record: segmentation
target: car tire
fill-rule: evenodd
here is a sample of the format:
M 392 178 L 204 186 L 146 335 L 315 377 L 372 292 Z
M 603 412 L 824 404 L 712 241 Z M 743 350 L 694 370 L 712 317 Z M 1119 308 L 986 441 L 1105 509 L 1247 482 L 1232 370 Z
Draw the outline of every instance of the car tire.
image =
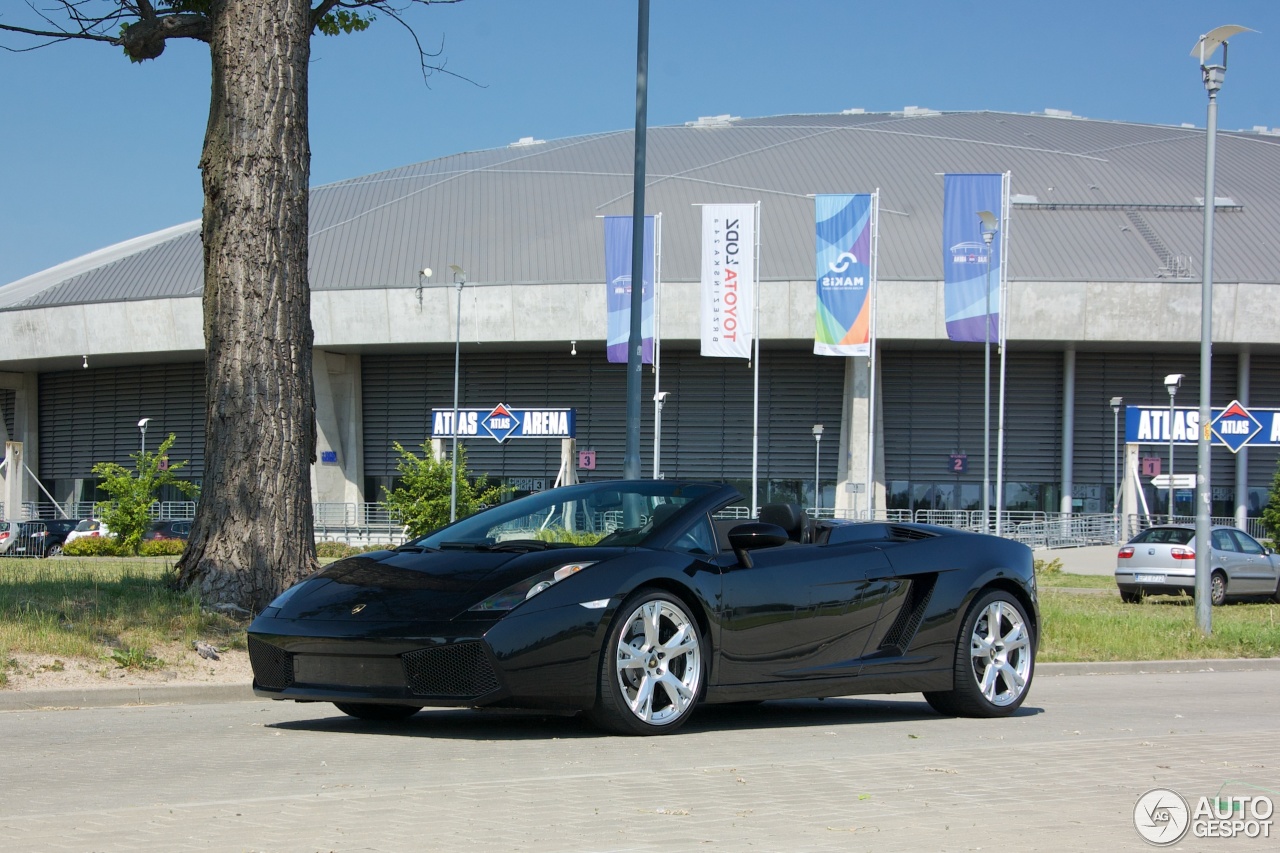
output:
M 664 734 L 677 730 L 690 717 L 705 689 L 706 643 L 696 619 L 686 604 L 676 596 L 660 590 L 643 589 L 628 597 L 618 609 L 603 645 L 599 669 L 597 701 L 588 715 L 592 722 L 605 730 L 628 735 Z
M 1211 576 L 1210 583 L 1210 602 L 1212 606 L 1221 606 L 1226 603 L 1227 587 L 1227 580 L 1225 574 L 1221 571 L 1214 571 Z
M 63 552 L 62 544 L 55 544 L 47 551 L 46 556 L 49 557 L 60 557 Z
M 1138 604 L 1143 600 L 1143 594 L 1139 591 L 1128 591 L 1123 589 L 1119 591 L 1120 597 L 1123 603 Z
M 977 598 L 968 610 L 957 638 L 953 690 L 928 692 L 923 695 L 931 707 L 945 715 L 987 718 L 1011 715 L 1020 707 L 1028 692 L 1034 673 L 1035 643 L 1034 629 L 1023 606 L 1012 593 L 1002 590 L 991 590 Z
M 376 703 L 347 703 L 334 703 L 337 709 L 348 715 L 362 720 L 381 721 L 397 721 L 406 719 L 418 713 L 422 708 L 409 705 L 382 704 Z

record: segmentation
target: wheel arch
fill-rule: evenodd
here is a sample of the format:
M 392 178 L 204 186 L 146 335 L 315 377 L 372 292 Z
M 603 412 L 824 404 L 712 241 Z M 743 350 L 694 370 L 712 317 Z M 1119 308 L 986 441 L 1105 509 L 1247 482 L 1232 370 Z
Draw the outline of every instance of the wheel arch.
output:
M 1007 592 L 1014 596 L 1023 608 L 1032 626 L 1037 651 L 1041 641 L 1041 628 L 1038 607 L 1025 588 L 1009 578 L 1001 577 L 990 580 L 983 586 L 976 590 L 970 601 L 969 606 L 989 591 L 996 590 Z

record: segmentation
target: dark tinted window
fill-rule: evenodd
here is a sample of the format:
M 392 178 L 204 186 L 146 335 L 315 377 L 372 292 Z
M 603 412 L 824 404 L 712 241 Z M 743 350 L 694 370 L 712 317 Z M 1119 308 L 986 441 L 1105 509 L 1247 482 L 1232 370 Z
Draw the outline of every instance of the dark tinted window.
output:
M 1151 528 L 1139 534 L 1130 541 L 1134 543 L 1185 545 L 1194 537 L 1194 529 L 1188 528 L 1162 528 Z

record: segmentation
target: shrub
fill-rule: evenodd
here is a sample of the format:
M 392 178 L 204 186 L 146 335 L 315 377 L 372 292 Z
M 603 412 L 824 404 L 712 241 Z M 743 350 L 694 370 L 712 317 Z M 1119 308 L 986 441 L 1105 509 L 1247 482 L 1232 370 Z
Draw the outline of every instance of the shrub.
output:
M 350 556 L 356 552 L 354 548 L 346 543 L 335 541 L 322 541 L 316 543 L 316 557 L 323 559 L 338 559 Z
M 1037 575 L 1054 575 L 1061 574 L 1063 566 L 1062 561 L 1058 558 L 1048 561 L 1038 558 L 1033 559 L 1033 569 Z
M 198 494 L 198 487 L 193 483 L 176 478 L 177 471 L 186 466 L 187 462 L 169 462 L 166 455 L 177 438 L 171 432 L 154 454 L 143 450 L 129 455 L 135 462 L 135 470 L 131 471 L 114 462 L 101 462 L 93 466 L 92 472 L 102 479 L 98 487 L 111 496 L 113 500 L 96 504 L 95 512 L 115 535 L 124 553 L 139 553 L 139 544 L 150 522 L 150 508 L 161 488 L 170 485 L 190 497 Z
M 453 493 L 453 461 L 438 460 L 433 456 L 430 442 L 423 442 L 421 458 L 395 441 L 393 445 L 399 457 L 397 464 L 400 485 L 390 491 L 384 485 L 382 504 L 393 517 L 402 519 L 410 536 L 421 536 L 448 524 Z M 485 475 L 472 482 L 467 478 L 466 450 L 459 444 L 457 451 L 456 509 L 458 518 L 463 518 L 499 501 L 508 488 L 502 486 L 490 486 Z
M 112 537 L 99 537 L 82 537 L 63 544 L 63 556 L 91 557 L 104 556 L 122 556 L 124 553 L 116 540 Z
M 142 541 L 138 550 L 139 555 L 148 557 L 161 556 L 180 556 L 185 549 L 186 541 L 178 539 L 157 539 Z

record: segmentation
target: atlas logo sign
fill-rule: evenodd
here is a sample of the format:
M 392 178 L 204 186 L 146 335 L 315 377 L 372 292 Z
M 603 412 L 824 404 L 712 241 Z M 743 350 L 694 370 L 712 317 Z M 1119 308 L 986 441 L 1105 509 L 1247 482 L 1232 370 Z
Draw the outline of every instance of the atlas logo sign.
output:
M 1212 431 L 1233 453 L 1237 452 L 1263 430 L 1263 425 L 1237 401 L 1233 401 L 1211 421 Z
M 457 411 L 457 432 L 454 432 L 454 411 L 450 409 L 434 409 L 432 420 L 432 439 L 454 437 L 489 437 L 502 444 L 511 439 L 534 438 L 574 438 L 576 429 L 575 409 L 518 409 L 500 404 L 491 409 L 461 408 Z

